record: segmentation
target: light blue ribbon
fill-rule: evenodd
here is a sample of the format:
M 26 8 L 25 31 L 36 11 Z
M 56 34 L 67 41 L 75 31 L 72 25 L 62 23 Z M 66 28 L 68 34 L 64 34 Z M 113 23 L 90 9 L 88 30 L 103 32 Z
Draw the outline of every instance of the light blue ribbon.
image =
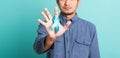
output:
M 50 29 L 52 32 L 55 28 L 56 34 L 58 32 L 60 28 L 59 23 L 60 25 L 60 18 L 58 16 L 58 19 L 55 15 L 52 20 L 53 22 L 53 24 Z

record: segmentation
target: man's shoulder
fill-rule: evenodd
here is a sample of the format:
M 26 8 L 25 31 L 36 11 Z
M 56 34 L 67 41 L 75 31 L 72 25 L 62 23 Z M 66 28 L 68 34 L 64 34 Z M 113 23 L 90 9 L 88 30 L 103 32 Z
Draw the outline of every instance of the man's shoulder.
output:
M 94 29 L 96 29 L 95 25 L 91 22 L 86 20 L 79 17 L 78 16 L 79 21 L 78 19 L 78 23 L 83 25 L 84 26 Z

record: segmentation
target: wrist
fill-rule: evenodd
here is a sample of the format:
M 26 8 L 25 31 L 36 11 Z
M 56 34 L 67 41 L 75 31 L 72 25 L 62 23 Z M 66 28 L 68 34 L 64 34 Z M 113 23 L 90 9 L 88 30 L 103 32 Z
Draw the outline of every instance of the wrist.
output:
M 48 34 L 47 39 L 50 43 L 52 43 L 57 39 L 54 37 L 50 37 Z

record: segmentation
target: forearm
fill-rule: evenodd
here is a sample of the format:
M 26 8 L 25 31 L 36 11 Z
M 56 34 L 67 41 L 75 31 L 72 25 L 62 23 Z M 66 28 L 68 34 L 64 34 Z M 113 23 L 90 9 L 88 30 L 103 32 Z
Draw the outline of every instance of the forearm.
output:
M 47 36 L 45 40 L 44 48 L 44 52 L 45 51 L 49 50 L 54 43 L 55 40 L 51 38 L 48 36 Z

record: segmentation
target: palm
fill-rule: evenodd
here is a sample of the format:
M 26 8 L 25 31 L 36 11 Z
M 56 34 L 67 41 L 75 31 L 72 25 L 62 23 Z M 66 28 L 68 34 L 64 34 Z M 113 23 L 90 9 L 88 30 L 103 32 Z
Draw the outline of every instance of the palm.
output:
M 46 22 L 44 27 L 45 27 L 47 31 L 51 29 L 50 28 L 53 23 L 52 21 L 47 21 L 49 22 Z

